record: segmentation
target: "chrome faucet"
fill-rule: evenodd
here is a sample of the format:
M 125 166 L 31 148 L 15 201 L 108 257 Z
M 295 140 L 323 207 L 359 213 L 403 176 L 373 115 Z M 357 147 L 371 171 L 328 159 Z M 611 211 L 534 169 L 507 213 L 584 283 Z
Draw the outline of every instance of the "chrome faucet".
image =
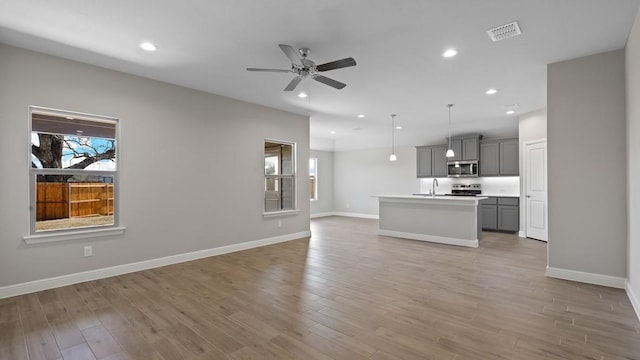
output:
M 435 197 L 436 193 L 435 189 L 437 185 L 438 186 L 439 186 L 437 178 L 434 178 L 432 184 L 432 197 Z

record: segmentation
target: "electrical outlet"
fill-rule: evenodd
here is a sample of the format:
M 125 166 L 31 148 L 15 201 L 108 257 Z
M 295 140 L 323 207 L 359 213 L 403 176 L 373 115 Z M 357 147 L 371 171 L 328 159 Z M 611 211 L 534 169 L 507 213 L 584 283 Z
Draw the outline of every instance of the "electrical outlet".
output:
M 277 224 L 279 229 L 282 225 L 282 221 L 280 220 L 278 220 L 278 223 Z
M 93 256 L 93 251 L 92 246 L 85 246 L 84 249 L 84 255 L 85 257 L 89 257 Z

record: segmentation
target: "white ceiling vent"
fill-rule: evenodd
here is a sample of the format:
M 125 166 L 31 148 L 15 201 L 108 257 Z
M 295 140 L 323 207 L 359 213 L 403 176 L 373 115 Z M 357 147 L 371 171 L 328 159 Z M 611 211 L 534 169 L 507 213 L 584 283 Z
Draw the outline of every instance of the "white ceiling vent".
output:
M 499 26 L 489 30 L 487 32 L 492 41 L 494 42 L 520 35 L 521 31 L 518 23 L 519 22 L 515 21 L 510 23 Z

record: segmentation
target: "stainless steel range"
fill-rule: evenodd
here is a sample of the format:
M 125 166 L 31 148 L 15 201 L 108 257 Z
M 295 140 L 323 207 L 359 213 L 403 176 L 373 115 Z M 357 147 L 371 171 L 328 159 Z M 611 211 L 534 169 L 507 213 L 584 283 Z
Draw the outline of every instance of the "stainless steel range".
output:
M 481 188 L 481 184 L 452 184 L 452 188 L 451 195 L 458 196 L 474 196 L 482 194 Z

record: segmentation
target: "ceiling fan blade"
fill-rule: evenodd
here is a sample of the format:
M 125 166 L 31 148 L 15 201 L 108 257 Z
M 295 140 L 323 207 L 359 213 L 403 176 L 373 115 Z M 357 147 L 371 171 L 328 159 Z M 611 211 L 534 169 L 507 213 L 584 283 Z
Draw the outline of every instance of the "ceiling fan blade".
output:
M 302 77 L 300 76 L 296 76 L 295 78 L 291 80 L 291 81 L 284 90 L 285 91 L 293 91 L 301 81 L 302 79 Z
M 297 64 L 302 65 L 302 63 L 300 57 L 298 53 L 292 46 L 284 44 L 278 44 L 282 51 L 283 51 L 293 64 Z
M 343 83 L 327 77 L 320 75 L 316 75 L 312 77 L 315 80 L 322 83 L 335 88 L 337 89 L 341 89 L 345 87 L 347 85 Z
M 357 64 L 353 58 L 349 57 L 350 58 L 346 58 L 319 65 L 316 67 L 317 71 L 321 72 L 331 70 L 354 66 Z
M 253 68 L 247 68 L 248 71 L 265 72 L 273 72 L 290 73 L 291 71 L 292 70 L 274 69 L 254 68 Z

